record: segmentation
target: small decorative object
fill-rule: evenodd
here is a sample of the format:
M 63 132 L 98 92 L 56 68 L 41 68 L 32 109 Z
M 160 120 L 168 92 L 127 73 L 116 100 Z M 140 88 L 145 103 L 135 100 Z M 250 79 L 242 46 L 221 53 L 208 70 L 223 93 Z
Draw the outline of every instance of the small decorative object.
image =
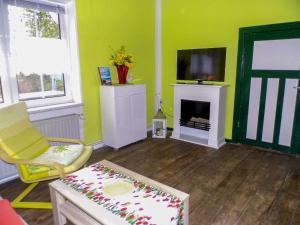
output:
M 121 179 L 117 181 L 115 181 L 115 180 L 111 182 L 107 182 L 103 187 L 103 192 L 108 195 L 114 197 L 114 196 L 118 196 L 126 194 L 131 193 L 134 188 L 134 186 L 132 183 L 125 179 Z
M 155 138 L 166 138 L 167 130 L 167 122 L 166 117 L 161 109 L 160 108 L 154 117 L 153 116 L 152 123 L 152 137 Z
M 112 84 L 111 80 L 110 69 L 109 67 L 98 67 L 98 70 L 102 86 L 103 85 L 110 85 Z
M 126 84 L 127 74 L 128 74 L 128 70 L 133 67 L 134 59 L 133 55 L 126 53 L 124 45 L 123 47 L 122 45 L 120 49 L 116 51 L 112 49 L 113 50 L 113 54 L 112 54 L 110 59 L 109 62 L 110 65 L 114 65 L 116 67 L 118 75 L 119 83 L 120 84 Z
M 127 78 L 127 83 L 132 83 L 134 79 L 133 80 L 133 75 L 130 73 L 128 73 Z

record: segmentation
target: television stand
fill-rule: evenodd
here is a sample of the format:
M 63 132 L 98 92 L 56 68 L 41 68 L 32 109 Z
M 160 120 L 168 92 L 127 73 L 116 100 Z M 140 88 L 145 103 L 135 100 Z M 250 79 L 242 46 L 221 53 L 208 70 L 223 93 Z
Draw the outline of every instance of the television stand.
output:
M 211 83 L 205 83 L 204 84 L 205 80 L 197 80 L 196 79 L 197 83 L 186 82 L 178 81 L 175 83 L 178 84 L 185 85 L 183 84 L 190 85 L 215 85 Z
M 181 84 L 196 85 L 205 85 L 204 80 L 197 80 L 197 83 L 185 82 L 181 82 L 183 81 L 176 82 L 176 84 Z

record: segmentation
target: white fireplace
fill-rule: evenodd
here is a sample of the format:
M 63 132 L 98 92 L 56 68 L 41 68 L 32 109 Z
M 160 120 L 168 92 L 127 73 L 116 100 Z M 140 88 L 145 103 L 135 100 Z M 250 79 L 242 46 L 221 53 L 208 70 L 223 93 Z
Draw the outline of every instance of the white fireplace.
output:
M 173 129 L 172 138 L 198 144 L 218 149 L 225 144 L 224 132 L 226 97 L 226 86 L 212 85 L 181 84 L 174 84 L 174 104 Z

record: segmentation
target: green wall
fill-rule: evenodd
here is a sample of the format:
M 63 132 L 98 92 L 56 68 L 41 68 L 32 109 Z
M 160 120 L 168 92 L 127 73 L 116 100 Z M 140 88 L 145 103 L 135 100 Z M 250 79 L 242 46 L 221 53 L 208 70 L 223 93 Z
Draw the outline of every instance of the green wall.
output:
M 238 36 L 239 28 L 242 27 L 285 22 L 300 20 L 300 0 L 238 0 L 215 0 L 211 1 L 205 0 L 163 0 L 162 14 L 163 50 L 163 68 L 162 95 L 164 102 L 164 108 L 168 115 L 173 114 L 173 88 L 169 85 L 176 82 L 176 59 L 177 49 L 203 48 L 212 47 L 227 47 L 226 72 L 225 83 L 229 84 L 227 96 L 226 121 L 225 130 L 225 137 L 231 139 L 232 133 L 234 98 L 238 44 Z M 172 128 L 172 118 L 168 116 L 168 125 Z
M 230 139 L 232 135 L 232 130 L 237 53 L 239 28 L 243 27 L 300 20 L 300 0 L 255 0 L 249 1 L 231 0 L 227 1 L 221 0 L 208 1 L 204 0 L 162 0 L 162 22 L 163 60 L 162 95 L 164 103 L 164 108 L 168 117 L 168 125 L 172 128 L 173 98 L 173 88 L 169 85 L 176 81 L 176 53 L 177 49 L 217 47 L 227 47 L 226 72 L 225 83 L 229 84 L 227 98 L 225 137 Z M 130 72 L 141 83 L 145 83 L 147 87 L 147 106 L 148 124 L 150 124 L 154 112 L 155 72 L 155 0 L 76 0 L 78 23 L 78 29 L 82 83 L 85 120 L 85 140 L 88 144 L 102 139 L 101 131 L 99 89 L 99 81 L 97 66 L 107 66 L 107 62 L 111 52 L 110 47 L 117 48 L 124 44 L 128 51 L 134 54 L 137 62 L 135 67 Z M 116 82 L 115 68 L 111 67 L 114 82 Z
M 97 69 L 98 66 L 106 66 L 111 52 L 110 46 L 116 49 L 124 44 L 128 52 L 133 53 L 137 61 L 135 67 L 129 71 L 135 79 L 139 79 L 141 83 L 145 83 L 147 87 L 147 108 L 148 122 L 150 124 L 154 111 L 155 73 L 155 5 L 154 0 L 78 0 L 76 2 L 78 26 L 81 71 L 85 121 L 85 143 L 92 143 L 102 139 L 101 130 L 99 91 L 99 79 Z M 115 68 L 111 66 L 111 71 L 113 74 L 113 81 L 117 82 Z

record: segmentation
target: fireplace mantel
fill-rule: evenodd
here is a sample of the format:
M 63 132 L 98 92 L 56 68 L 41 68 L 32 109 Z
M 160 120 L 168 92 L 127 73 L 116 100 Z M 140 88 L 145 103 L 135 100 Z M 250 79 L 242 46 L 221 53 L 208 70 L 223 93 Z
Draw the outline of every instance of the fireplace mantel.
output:
M 214 85 L 206 85 L 184 84 L 174 84 L 174 104 L 173 129 L 172 138 L 193 143 L 211 147 L 217 149 L 218 149 L 225 144 L 224 132 L 225 118 L 226 94 L 226 86 Z M 181 100 L 190 100 L 195 101 L 210 102 L 210 110 L 209 117 L 210 127 L 209 131 L 200 130 L 192 128 L 186 127 L 180 125 L 181 107 Z

